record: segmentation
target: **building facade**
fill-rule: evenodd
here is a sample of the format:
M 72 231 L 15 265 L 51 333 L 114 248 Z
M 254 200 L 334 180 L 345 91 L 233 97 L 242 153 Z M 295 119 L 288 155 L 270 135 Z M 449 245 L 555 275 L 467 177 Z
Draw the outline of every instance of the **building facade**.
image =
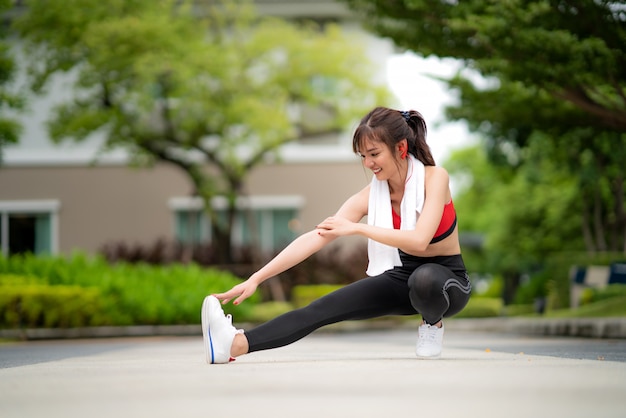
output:
M 56 101 L 64 97 L 63 80 L 58 80 L 47 95 L 33 103 L 32 111 L 22 117 L 24 131 L 19 146 L 4 149 L 4 160 L 0 169 L 0 246 L 4 255 L 24 252 L 64 254 L 77 250 L 93 253 L 112 241 L 148 245 L 158 239 L 198 242 L 211 241 L 210 231 L 199 201 L 192 196 L 192 185 L 178 168 L 162 163 L 150 168 L 133 168 L 128 166 L 128 157 L 118 152 L 97 157 L 98 139 L 80 145 L 72 144 L 51 145 L 44 127 L 47 112 Z M 251 172 L 245 186 L 248 198 L 239 201 L 241 210 L 253 213 L 253 222 L 241 220 L 233 231 L 234 243 L 248 243 L 255 235 L 262 249 L 269 253 L 279 249 L 296 236 L 312 228 L 322 219 L 335 212 L 344 200 L 369 182 L 369 176 L 351 150 L 351 132 L 355 127 L 349 126 L 343 133 L 318 141 L 296 141 L 281 148 L 281 161 L 260 166 Z M 393 52 L 393 44 L 364 32 L 343 4 L 332 1 L 295 1 L 257 0 L 259 13 L 293 19 L 310 19 L 339 22 L 347 31 L 358 33 L 368 45 L 368 52 L 380 63 Z M 385 68 L 381 65 L 380 72 L 383 80 Z

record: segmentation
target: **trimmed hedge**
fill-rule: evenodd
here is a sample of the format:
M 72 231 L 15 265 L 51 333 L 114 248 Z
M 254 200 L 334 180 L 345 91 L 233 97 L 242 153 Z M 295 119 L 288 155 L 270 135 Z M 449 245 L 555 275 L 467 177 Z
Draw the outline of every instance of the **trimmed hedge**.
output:
M 497 317 L 502 315 L 504 306 L 502 298 L 480 297 L 471 297 L 467 305 L 461 312 L 454 316 L 454 318 L 474 318 Z
M 296 308 L 300 308 L 306 306 L 317 299 L 343 287 L 343 285 L 321 284 L 316 285 L 299 285 L 294 287 L 292 291 L 292 303 Z
M 14 328 L 34 328 L 43 327 L 47 328 L 60 327 L 65 328 L 98 325 L 104 320 L 101 313 L 100 293 L 97 289 L 83 288 L 75 286 L 60 286 L 32 285 L 0 287 L 0 323 L 3 327 Z
M 253 307 L 252 318 L 253 322 L 260 323 L 266 322 L 275 318 L 278 316 L 288 312 L 295 308 L 292 303 L 286 302 L 280 302 L 274 301 L 272 302 L 265 302 L 257 304 Z
M 30 327 L 34 326 L 69 327 L 92 325 L 148 325 L 195 324 L 200 322 L 200 310 L 203 299 L 208 294 L 221 292 L 229 289 L 241 280 L 229 273 L 213 269 L 204 269 L 195 264 L 183 265 L 154 266 L 122 263 L 110 265 L 101 257 L 90 258 L 81 253 L 68 257 L 37 257 L 30 255 L 22 255 L 0 258 L 0 327 Z M 249 319 L 252 308 L 258 297 L 252 297 L 249 303 L 238 306 L 228 305 L 227 310 L 240 320 Z

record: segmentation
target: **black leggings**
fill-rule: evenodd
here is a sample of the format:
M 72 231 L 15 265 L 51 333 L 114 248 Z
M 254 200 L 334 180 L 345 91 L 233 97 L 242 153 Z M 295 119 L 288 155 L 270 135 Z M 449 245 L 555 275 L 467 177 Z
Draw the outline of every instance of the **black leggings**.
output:
M 245 333 L 249 344 L 249 352 L 264 350 L 288 345 L 304 337 L 320 327 L 341 321 L 366 319 L 389 315 L 410 315 L 421 314 L 426 323 L 434 324 L 461 311 L 469 300 L 471 287 L 461 255 L 429 257 L 416 257 L 400 252 L 402 265 L 379 275 L 363 279 L 341 288 L 313 302 L 307 306 L 284 314 Z

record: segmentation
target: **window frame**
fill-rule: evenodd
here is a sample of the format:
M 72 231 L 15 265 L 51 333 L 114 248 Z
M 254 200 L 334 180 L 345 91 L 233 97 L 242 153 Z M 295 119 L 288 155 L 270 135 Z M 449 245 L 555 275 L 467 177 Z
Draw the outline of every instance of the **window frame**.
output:
M 238 214 L 243 214 L 249 210 L 260 213 L 261 217 L 269 218 L 273 210 L 293 210 L 298 213 L 304 205 L 305 201 L 304 197 L 299 195 L 254 195 L 252 196 L 241 196 L 236 199 L 236 207 Z M 177 222 L 176 217 L 179 212 L 203 211 L 203 202 L 201 198 L 197 197 L 174 197 L 169 199 L 168 206 L 173 215 L 173 234 L 177 239 Z M 272 234 L 268 234 L 267 232 L 271 225 L 266 221 L 260 225 L 261 230 L 258 236 L 262 237 L 261 241 L 258 243 L 262 251 L 274 251 L 274 236 L 272 227 Z M 244 232 L 241 229 L 242 225 L 239 223 L 233 227 L 232 234 L 233 243 L 243 242 L 245 240 L 243 236 Z M 228 207 L 226 198 L 222 196 L 218 196 L 211 201 L 213 209 L 218 210 L 224 210 Z M 210 220 L 207 219 L 208 224 L 206 232 L 206 238 L 210 243 L 213 238 L 211 235 Z
M 46 214 L 50 216 L 50 254 L 53 255 L 57 254 L 59 250 L 59 213 L 61 205 L 59 200 L 50 199 L 46 200 L 0 200 L 0 221 L 1 225 L 0 244 L 0 251 L 6 257 L 9 253 L 9 218 L 11 214 L 37 215 Z

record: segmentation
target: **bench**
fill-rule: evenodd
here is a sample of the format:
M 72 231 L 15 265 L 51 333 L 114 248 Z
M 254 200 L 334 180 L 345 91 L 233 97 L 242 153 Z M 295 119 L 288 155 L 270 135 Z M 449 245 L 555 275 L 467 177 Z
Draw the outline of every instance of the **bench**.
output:
M 590 288 L 602 289 L 611 284 L 626 284 L 626 262 L 619 262 L 606 266 L 593 265 L 585 266 L 572 266 L 570 270 L 570 308 L 577 308 L 580 304 L 581 297 L 585 289 Z

